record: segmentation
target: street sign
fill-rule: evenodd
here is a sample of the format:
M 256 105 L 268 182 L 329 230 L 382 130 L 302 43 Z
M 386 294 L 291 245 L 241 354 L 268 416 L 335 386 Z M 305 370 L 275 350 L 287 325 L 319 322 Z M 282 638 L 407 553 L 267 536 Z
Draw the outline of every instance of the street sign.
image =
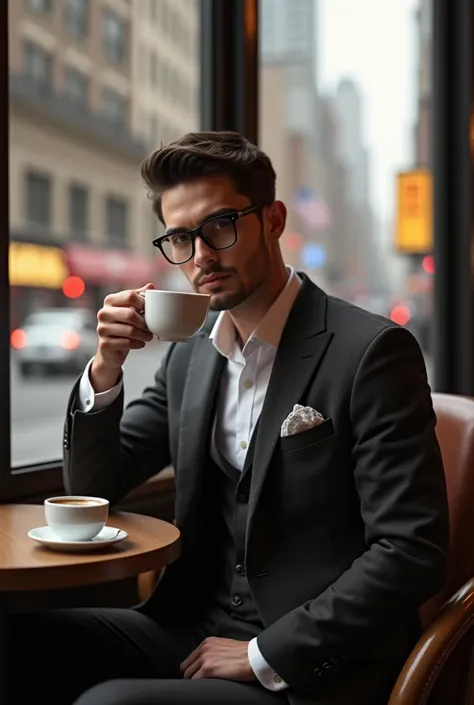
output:
M 433 247 L 433 185 L 431 172 L 425 169 L 418 169 L 410 171 L 402 172 L 397 175 L 397 209 L 396 248 L 399 252 L 409 254 L 425 254 L 431 251 Z

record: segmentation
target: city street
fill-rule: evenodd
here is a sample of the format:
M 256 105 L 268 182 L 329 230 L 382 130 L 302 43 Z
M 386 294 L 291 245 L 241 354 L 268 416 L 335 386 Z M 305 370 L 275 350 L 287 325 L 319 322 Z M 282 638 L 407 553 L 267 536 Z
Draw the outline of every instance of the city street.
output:
M 53 376 L 24 380 L 19 376 L 13 359 L 11 369 L 12 457 L 12 467 L 62 458 L 62 433 L 68 397 L 75 380 L 76 375 Z M 145 386 L 151 382 L 167 347 L 164 343 L 152 343 L 142 350 L 132 352 L 126 362 L 124 374 L 126 402 L 140 395 Z

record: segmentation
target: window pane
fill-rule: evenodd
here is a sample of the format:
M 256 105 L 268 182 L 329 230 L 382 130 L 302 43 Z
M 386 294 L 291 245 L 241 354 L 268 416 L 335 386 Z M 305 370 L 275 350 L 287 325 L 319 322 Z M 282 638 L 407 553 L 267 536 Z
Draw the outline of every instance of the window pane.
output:
M 25 75 L 35 87 L 36 89 L 41 90 L 50 91 L 52 87 L 52 78 L 53 58 L 50 52 L 42 46 L 31 41 L 26 41 L 23 47 L 23 66 Z
M 432 375 L 431 328 L 433 317 L 433 284 L 430 129 L 431 108 L 432 0 L 358 0 L 352 3 L 345 0 L 261 0 L 260 144 L 272 159 L 278 176 L 277 194 L 288 206 L 287 228 L 282 240 L 286 262 L 305 272 L 327 292 L 406 326 L 416 335 L 424 351 L 429 374 Z
M 88 100 L 88 94 L 89 80 L 88 75 L 72 67 L 67 67 L 65 70 L 65 90 L 67 99 L 77 107 L 87 108 Z
M 103 10 L 102 24 L 103 30 L 102 38 L 104 54 L 110 62 L 115 64 L 119 64 L 123 62 L 125 58 L 126 46 L 126 23 L 123 17 L 111 10 Z
M 102 93 L 103 103 L 103 113 L 106 119 L 120 127 L 126 124 L 127 101 L 126 97 L 117 91 L 111 88 L 104 88 Z
M 154 216 L 140 174 L 141 162 L 151 149 L 177 135 L 199 128 L 199 55 L 184 53 L 177 39 L 169 35 L 163 46 L 162 1 L 156 4 L 158 15 L 151 25 L 151 5 L 139 2 L 96 3 L 67 0 L 52 2 L 50 15 L 30 11 L 42 3 L 19 0 L 17 12 L 10 14 L 10 249 L 11 331 L 26 331 L 11 337 L 12 457 L 13 467 L 61 459 L 65 408 L 73 383 L 96 348 L 96 335 L 91 324 L 107 293 L 142 286 L 150 281 L 162 288 L 185 286 L 181 275 L 163 263 L 151 242 L 163 230 Z M 127 400 L 136 396 L 152 381 L 164 347 L 153 343 L 145 349 L 131 354 L 125 366 Z M 199 47 L 199 0 L 168 0 L 166 6 L 175 8 L 186 33 L 186 45 Z M 181 87 L 174 101 L 163 91 L 160 70 L 166 60 Z M 74 350 L 63 349 L 64 332 L 77 330 L 81 344 Z M 156 56 L 156 76 L 150 81 L 150 56 Z M 78 311 L 89 312 L 88 324 L 74 313 Z M 131 61 L 141 48 L 145 61 Z M 87 41 L 77 41 L 81 34 L 87 35 Z
M 26 220 L 28 225 L 45 229 L 50 226 L 51 214 L 51 181 L 50 177 L 30 171 L 26 174 L 25 194 L 26 192 Z
M 71 236 L 77 240 L 87 240 L 88 235 L 89 209 L 89 195 L 88 188 L 84 186 L 71 185 L 69 191 L 69 231 Z
M 88 33 L 88 24 L 89 0 L 67 0 L 67 9 L 66 16 L 67 28 L 70 34 L 74 37 L 85 37 Z
M 48 13 L 52 11 L 53 4 L 53 0 L 27 0 L 27 7 L 32 10 L 37 12 Z
M 106 240 L 111 246 L 120 247 L 126 247 L 128 239 L 128 204 L 126 200 L 121 198 L 108 196 L 106 200 Z

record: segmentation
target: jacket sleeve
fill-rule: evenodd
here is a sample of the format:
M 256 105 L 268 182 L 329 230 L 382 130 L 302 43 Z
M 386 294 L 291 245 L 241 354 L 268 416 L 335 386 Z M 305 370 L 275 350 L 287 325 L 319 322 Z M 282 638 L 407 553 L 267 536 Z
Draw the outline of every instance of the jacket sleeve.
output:
M 131 402 L 124 411 L 124 394 L 122 389 L 117 399 L 110 405 L 97 412 L 81 412 L 77 405 L 77 397 L 80 380 L 76 383 L 69 400 L 64 433 L 64 460 L 63 479 L 67 493 L 100 496 L 107 498 L 113 506 L 130 491 L 171 464 L 169 437 L 167 393 L 167 368 L 174 346 L 170 347 L 155 377 L 154 384 L 145 389 L 141 397 Z
M 337 674 L 330 666 L 344 660 L 363 658 L 380 658 L 388 629 L 402 623 L 443 586 L 449 539 L 448 508 L 443 465 L 435 433 L 435 417 L 422 354 L 413 336 L 406 329 L 391 327 L 383 330 L 371 343 L 362 358 L 353 381 L 349 412 L 353 438 L 352 452 L 354 480 L 360 501 L 360 510 L 365 526 L 366 551 L 323 593 L 285 615 L 259 634 L 258 644 L 263 656 L 273 669 L 293 688 L 315 688 L 322 671 Z

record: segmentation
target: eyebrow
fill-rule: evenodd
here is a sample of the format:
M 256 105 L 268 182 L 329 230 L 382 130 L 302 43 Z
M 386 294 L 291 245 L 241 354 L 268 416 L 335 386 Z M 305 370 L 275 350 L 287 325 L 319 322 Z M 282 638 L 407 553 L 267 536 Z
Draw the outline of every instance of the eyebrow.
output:
M 226 215 L 239 212 L 240 209 L 236 207 L 221 207 L 210 213 L 206 216 L 196 228 L 177 227 L 173 227 L 166 230 L 164 234 L 164 237 L 179 233 L 187 232 L 188 233 L 192 232 L 210 220 L 221 215 Z

